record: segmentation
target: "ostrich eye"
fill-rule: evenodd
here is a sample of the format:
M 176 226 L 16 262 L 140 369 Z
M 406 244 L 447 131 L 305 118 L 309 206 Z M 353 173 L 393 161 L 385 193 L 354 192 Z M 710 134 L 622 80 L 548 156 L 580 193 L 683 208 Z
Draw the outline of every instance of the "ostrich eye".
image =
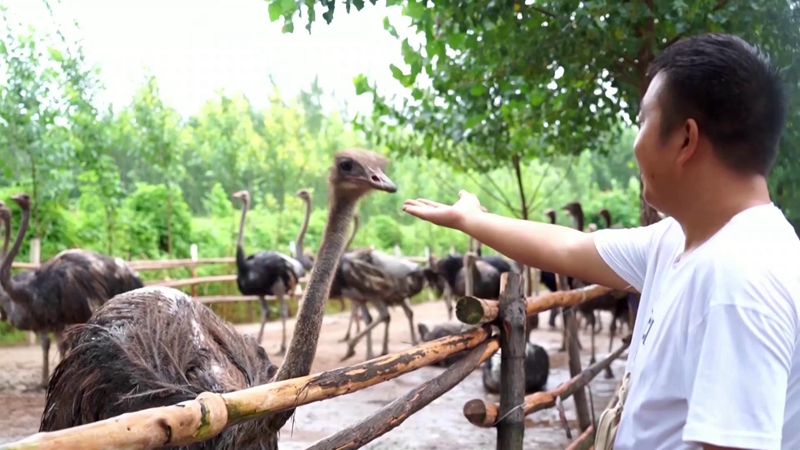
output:
M 347 172 L 351 171 L 353 168 L 353 162 L 350 160 L 345 160 L 340 162 L 338 166 L 340 170 Z

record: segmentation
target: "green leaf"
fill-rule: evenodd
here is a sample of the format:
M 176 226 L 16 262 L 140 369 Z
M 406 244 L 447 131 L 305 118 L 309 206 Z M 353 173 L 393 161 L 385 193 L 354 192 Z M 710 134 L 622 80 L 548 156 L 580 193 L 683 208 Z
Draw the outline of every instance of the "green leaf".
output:
M 383 18 L 383 23 L 384 29 L 388 31 L 393 37 L 398 38 L 399 38 L 399 36 L 397 32 L 395 27 L 390 23 L 388 16 Z
M 290 18 L 287 18 L 282 28 L 282 33 L 287 34 L 292 33 L 294 30 L 294 25 Z
M 397 65 L 391 64 L 390 65 L 390 69 L 394 78 L 402 82 L 404 75 L 401 69 L 396 66 Z
M 483 95 L 486 91 L 486 87 L 480 84 L 476 84 L 474 85 L 473 85 L 470 91 L 473 96 L 479 96 Z
M 366 92 L 370 90 L 368 80 L 366 76 L 362 74 L 355 76 L 353 81 L 357 95 L 361 95 Z
M 287 16 L 285 15 L 290 15 L 297 9 L 297 5 L 295 0 L 280 0 L 281 8 L 281 14 Z
M 281 17 L 283 12 L 282 1 L 280 0 L 273 0 L 269 5 L 268 9 L 270 21 L 273 22 L 277 21 Z
M 424 1 L 409 0 L 404 13 L 408 16 L 413 19 L 417 19 L 421 18 L 426 9 Z

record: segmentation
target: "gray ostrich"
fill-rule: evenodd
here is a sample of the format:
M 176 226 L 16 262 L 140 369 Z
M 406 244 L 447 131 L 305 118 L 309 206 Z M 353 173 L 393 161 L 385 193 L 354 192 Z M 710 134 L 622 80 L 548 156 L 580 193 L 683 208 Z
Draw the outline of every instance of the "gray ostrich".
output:
M 68 347 L 61 334 L 68 325 L 85 323 L 98 308 L 115 295 L 141 288 L 143 284 L 137 274 L 120 259 L 81 249 L 65 250 L 44 263 L 38 269 L 19 273 L 11 277 L 11 265 L 19 250 L 28 226 L 30 214 L 30 197 L 26 194 L 19 194 L 11 198 L 22 210 L 22 217 L 14 244 L 4 257 L 0 271 L 0 284 L 5 294 L 0 294 L 0 305 L 13 326 L 20 329 L 33 331 L 39 334 L 43 351 L 42 383 L 46 386 L 49 375 L 49 355 L 50 341 L 48 333 L 55 333 L 60 355 L 63 359 Z
M 85 325 L 76 326 L 68 331 L 74 347 L 57 367 L 49 385 L 40 431 L 54 431 L 89 423 L 144 409 L 193 399 L 202 392 L 227 392 L 308 375 L 316 352 L 327 298 L 336 267 L 343 250 L 353 212 L 358 201 L 374 189 L 395 193 L 396 187 L 384 173 L 387 162 L 381 155 L 367 151 L 350 150 L 337 153 L 329 175 L 331 195 L 328 220 L 313 271 L 301 302 L 295 329 L 282 365 L 276 369 L 265 352 L 251 336 L 242 336 L 205 306 L 180 292 L 169 288 L 144 288 L 113 298 Z M 240 423 L 203 442 L 174 448 L 198 450 L 277 449 L 278 432 L 295 411 L 291 410 Z

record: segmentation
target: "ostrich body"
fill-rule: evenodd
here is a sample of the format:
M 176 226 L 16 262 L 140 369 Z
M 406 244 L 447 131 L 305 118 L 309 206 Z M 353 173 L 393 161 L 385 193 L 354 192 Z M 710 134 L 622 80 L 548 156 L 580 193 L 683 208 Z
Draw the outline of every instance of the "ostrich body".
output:
M 10 277 L 11 265 L 18 252 L 27 229 L 30 215 L 30 198 L 26 193 L 12 197 L 22 210 L 22 217 L 14 244 L 7 254 L 3 251 L 3 261 L 0 270 L 0 283 L 3 291 L 0 295 L 0 306 L 11 325 L 19 329 L 33 331 L 39 334 L 43 353 L 42 384 L 46 386 L 49 375 L 49 355 L 50 341 L 48 333 L 55 333 L 60 355 L 63 359 L 68 347 L 61 334 L 68 325 L 85 323 L 97 309 L 114 296 L 144 286 L 137 273 L 120 259 L 81 249 L 73 249 L 62 251 L 35 270 L 22 272 Z M 6 236 L 9 237 L 10 223 L 6 227 Z
M 426 342 L 457 334 L 461 333 L 466 327 L 460 323 L 452 322 L 447 322 L 436 325 L 432 328 L 428 328 L 428 326 L 422 323 L 418 323 L 418 330 L 421 341 Z M 448 367 L 462 359 L 467 354 L 464 352 L 460 352 L 437 363 L 436 365 L 442 367 Z
M 526 342 L 524 366 L 525 370 L 525 391 L 527 394 L 544 390 L 549 376 L 549 357 L 545 349 L 538 345 Z M 501 353 L 499 349 L 495 354 L 482 364 L 482 379 L 484 388 L 487 392 L 498 394 L 500 390 L 500 379 Z
M 206 391 L 221 393 L 308 375 L 315 355 L 324 313 L 324 307 L 338 261 L 344 246 L 348 227 L 357 201 L 374 189 L 395 193 L 396 187 L 384 174 L 385 158 L 372 152 L 350 150 L 337 153 L 329 177 L 331 203 L 328 220 L 315 264 L 301 302 L 295 329 L 282 364 L 278 369 L 271 363 L 266 353 L 252 337 L 241 335 L 204 305 L 174 289 L 166 288 L 145 288 L 117 296 L 104 306 L 88 323 L 71 329 L 69 334 L 75 345 L 57 368 L 49 386 L 40 431 L 53 431 L 110 418 L 120 414 L 189 400 Z M 226 429 L 212 439 L 178 448 L 188 450 L 227 450 L 240 449 L 277 450 L 278 431 L 292 417 L 293 409 L 244 422 Z
M 237 285 L 242 295 L 251 295 L 259 297 L 262 313 L 261 322 L 257 338 L 258 343 L 262 340 L 264 327 L 269 316 L 269 310 L 265 296 L 274 295 L 279 301 L 282 326 L 282 336 L 279 353 L 284 355 L 286 348 L 286 321 L 288 314 L 285 296 L 293 297 L 299 279 L 305 274 L 305 269 L 301 262 L 280 252 L 274 251 L 260 251 L 245 257 L 243 246 L 244 230 L 247 212 L 250 206 L 250 194 L 245 190 L 233 193 L 233 197 L 242 201 L 242 210 L 237 241 L 236 261 L 237 269 Z
M 341 269 L 348 287 L 343 292 L 349 298 L 358 303 L 365 320 L 366 327 L 348 342 L 348 349 L 342 360 L 346 360 L 355 354 L 355 347 L 362 337 L 367 336 L 367 359 L 373 358 L 371 331 L 381 323 L 385 323 L 385 329 L 382 355 L 388 354 L 388 340 L 390 317 L 388 306 L 401 306 L 409 322 L 412 345 L 417 344 L 413 320 L 413 312 L 408 299 L 421 291 L 425 280 L 422 269 L 415 263 L 372 249 L 360 249 L 348 253 L 341 259 Z M 365 304 L 370 303 L 379 311 L 378 321 L 373 321 Z

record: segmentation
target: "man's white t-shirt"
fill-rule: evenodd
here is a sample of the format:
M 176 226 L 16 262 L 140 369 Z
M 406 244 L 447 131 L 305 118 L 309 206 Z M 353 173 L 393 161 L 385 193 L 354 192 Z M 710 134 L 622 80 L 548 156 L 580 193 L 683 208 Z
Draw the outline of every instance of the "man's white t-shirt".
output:
M 700 443 L 751 449 L 800 449 L 800 347 L 797 343 L 800 332 L 800 240 L 780 210 L 771 204 L 750 208 L 736 215 L 710 239 L 688 254 L 683 254 L 685 239 L 681 226 L 673 219 L 668 218 L 648 227 L 593 232 L 596 247 L 604 261 L 621 277 L 642 293 L 626 369 L 631 375 L 629 392 L 617 433 L 614 450 L 646 449 L 652 450 L 701 449 Z

